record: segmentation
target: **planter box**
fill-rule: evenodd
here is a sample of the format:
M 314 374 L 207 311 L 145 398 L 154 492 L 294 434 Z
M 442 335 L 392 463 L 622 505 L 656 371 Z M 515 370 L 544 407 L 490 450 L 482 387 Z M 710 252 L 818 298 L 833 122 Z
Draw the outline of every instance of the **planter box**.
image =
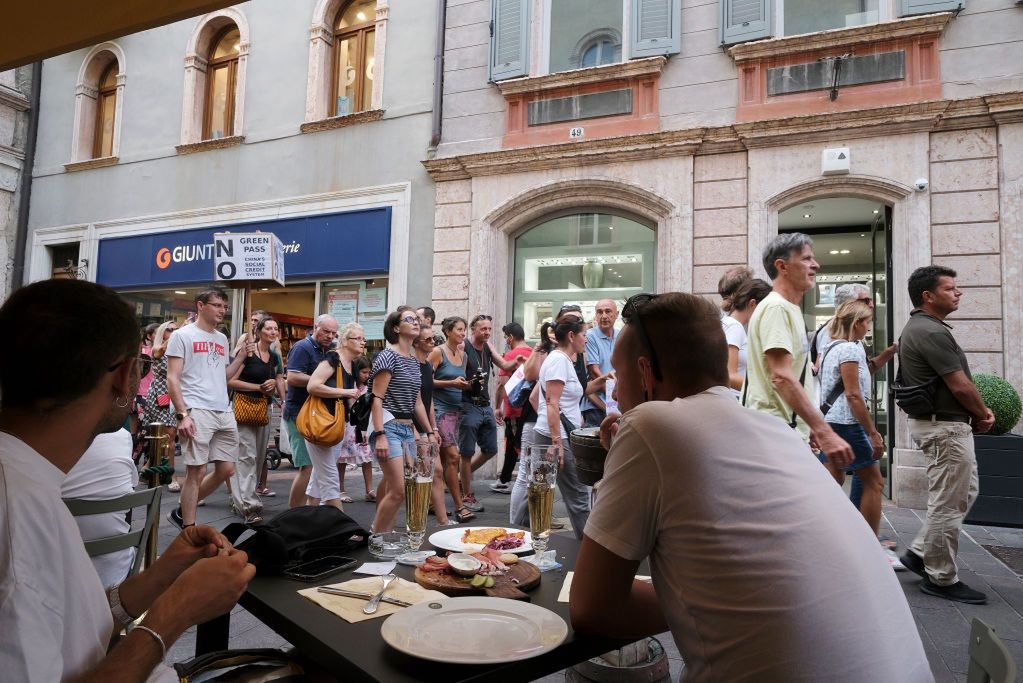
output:
M 1023 436 L 1008 434 L 996 436 L 975 435 L 975 446 L 979 472 L 980 490 L 978 498 L 966 517 L 966 523 L 994 526 L 1023 527 Z

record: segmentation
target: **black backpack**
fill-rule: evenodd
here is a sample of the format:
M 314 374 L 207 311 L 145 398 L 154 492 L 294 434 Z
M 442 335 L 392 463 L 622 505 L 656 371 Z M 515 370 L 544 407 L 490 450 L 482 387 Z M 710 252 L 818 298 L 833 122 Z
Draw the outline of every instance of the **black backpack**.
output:
M 327 555 L 343 553 L 367 544 L 369 534 L 356 521 L 340 510 L 332 506 L 303 506 L 286 510 L 267 521 L 252 524 L 242 523 L 232 523 L 221 531 L 232 544 L 247 530 L 252 530 L 256 533 L 235 547 L 248 553 L 248 558 L 261 575 L 279 574 L 289 567 Z

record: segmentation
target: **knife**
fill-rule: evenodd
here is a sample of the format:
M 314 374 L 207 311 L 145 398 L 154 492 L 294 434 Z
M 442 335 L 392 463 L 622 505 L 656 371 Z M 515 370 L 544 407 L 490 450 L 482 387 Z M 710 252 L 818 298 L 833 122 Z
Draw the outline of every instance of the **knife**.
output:
M 346 597 L 370 599 L 374 596 L 372 594 L 333 588 L 329 587 L 318 587 L 317 590 L 319 592 Z M 414 604 L 394 598 L 385 596 L 381 598 L 381 602 L 396 605 L 402 607 L 409 607 Z

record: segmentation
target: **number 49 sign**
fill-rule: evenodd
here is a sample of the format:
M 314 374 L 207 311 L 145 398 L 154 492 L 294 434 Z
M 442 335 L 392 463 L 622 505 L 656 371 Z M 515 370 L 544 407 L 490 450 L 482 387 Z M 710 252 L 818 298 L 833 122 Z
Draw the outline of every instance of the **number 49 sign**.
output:
M 255 232 L 257 233 L 214 233 L 214 280 L 227 283 L 239 282 L 248 285 L 272 285 L 284 286 L 285 282 L 283 245 L 273 233 Z

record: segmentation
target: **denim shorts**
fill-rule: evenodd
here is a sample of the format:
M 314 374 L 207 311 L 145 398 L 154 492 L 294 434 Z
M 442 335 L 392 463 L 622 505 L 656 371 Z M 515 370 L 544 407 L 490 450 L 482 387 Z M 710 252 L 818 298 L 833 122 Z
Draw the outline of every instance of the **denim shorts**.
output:
M 404 451 L 403 444 L 407 444 L 406 448 L 415 453 L 415 437 L 413 426 L 399 422 L 396 420 L 391 420 L 384 424 L 383 433 L 387 440 L 389 449 L 388 460 L 403 457 Z
M 829 425 L 836 434 L 851 446 L 854 454 L 854 461 L 844 469 L 848 471 L 855 471 L 878 463 L 873 456 L 873 446 L 863 427 L 859 424 L 845 424 L 829 423 Z M 819 457 L 822 463 L 826 461 L 826 457 L 822 453 Z
M 477 443 L 483 454 L 492 455 L 496 454 L 498 450 L 496 424 L 493 411 L 490 406 L 478 406 L 471 403 L 462 403 L 462 415 L 459 426 L 459 452 L 462 457 L 471 457 L 475 454 Z

